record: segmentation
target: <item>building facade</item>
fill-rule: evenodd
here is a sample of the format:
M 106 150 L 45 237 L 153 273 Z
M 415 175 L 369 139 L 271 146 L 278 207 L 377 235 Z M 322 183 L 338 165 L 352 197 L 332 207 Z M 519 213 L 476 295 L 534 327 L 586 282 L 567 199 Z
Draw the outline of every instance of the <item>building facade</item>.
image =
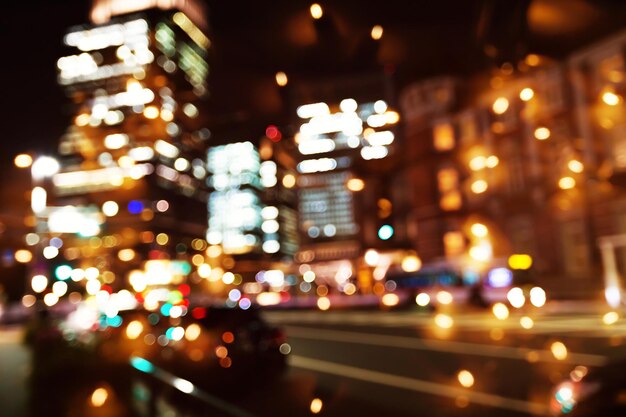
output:
M 32 167 L 34 184 L 32 206 L 36 219 L 36 275 L 33 279 L 33 291 L 42 295 L 47 305 L 53 305 L 58 298 L 67 294 L 94 296 L 98 303 L 116 298 L 120 305 L 136 300 L 153 309 L 173 296 L 189 296 L 189 285 L 200 284 L 200 267 L 206 264 L 206 202 L 208 197 L 205 155 L 207 132 L 202 126 L 198 102 L 207 92 L 208 59 L 210 43 L 207 33 L 206 14 L 200 2 L 150 2 L 128 9 L 128 2 L 95 1 L 92 12 L 93 24 L 71 28 L 63 39 L 69 53 L 58 60 L 58 81 L 72 102 L 76 116 L 58 146 L 58 162 L 49 159 Z M 176 294 L 170 291 L 182 284 Z
M 571 56 L 564 63 L 531 54 L 516 66 L 499 68 L 491 73 L 465 80 L 444 77 L 413 83 L 399 95 L 407 155 L 401 175 L 410 185 L 410 211 L 405 214 L 406 230 L 417 230 L 411 237 L 412 244 L 426 263 L 446 262 L 459 264 L 466 270 L 485 272 L 496 266 L 506 266 L 511 254 L 531 255 L 531 278 L 561 293 L 595 294 L 603 285 L 601 260 L 596 241 L 603 236 L 623 234 L 623 167 L 621 141 L 624 63 L 624 34 L 619 34 Z M 624 266 L 624 249 L 616 248 L 619 268 Z

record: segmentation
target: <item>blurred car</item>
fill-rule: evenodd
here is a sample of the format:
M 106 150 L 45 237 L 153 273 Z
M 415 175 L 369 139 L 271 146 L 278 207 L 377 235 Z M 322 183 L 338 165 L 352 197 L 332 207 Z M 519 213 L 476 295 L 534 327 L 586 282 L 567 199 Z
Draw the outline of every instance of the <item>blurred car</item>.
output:
M 98 350 L 101 355 L 114 362 L 128 361 L 132 357 L 140 357 L 173 374 L 207 388 L 226 386 L 230 383 L 244 383 L 248 380 L 278 376 L 286 369 L 286 357 L 291 349 L 287 343 L 285 334 L 281 329 L 269 325 L 261 316 L 260 312 L 253 308 L 246 310 L 222 307 L 195 307 L 184 316 L 176 317 L 145 311 L 126 311 L 113 318 L 104 317 L 99 334 Z
M 467 303 L 481 307 L 485 307 L 496 302 L 506 301 L 507 292 L 519 281 L 513 271 L 507 267 L 506 259 L 498 258 L 490 261 L 488 265 L 478 268 L 471 262 L 456 260 L 443 260 L 435 261 L 423 266 L 420 270 L 415 272 L 393 271 L 388 275 L 388 280 L 393 280 L 399 291 L 407 294 L 409 299 L 414 300 L 418 294 L 425 293 L 429 295 L 431 305 L 446 304 L 441 302 L 438 293 L 449 293 L 455 303 Z
M 570 374 L 569 378 L 559 384 L 553 389 L 550 401 L 550 410 L 552 415 L 557 416 L 588 417 L 614 417 L 626 415 L 626 361 L 619 361 L 610 363 L 601 368 L 590 370 L 583 366 L 577 366 Z

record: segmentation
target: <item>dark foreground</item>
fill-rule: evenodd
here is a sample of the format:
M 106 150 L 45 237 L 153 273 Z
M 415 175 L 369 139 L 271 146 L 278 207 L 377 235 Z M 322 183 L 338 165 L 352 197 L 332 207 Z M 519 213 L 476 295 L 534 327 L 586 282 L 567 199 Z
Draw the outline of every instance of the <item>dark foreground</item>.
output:
M 522 329 L 517 314 L 501 322 L 485 311 L 451 315 L 455 321 L 450 329 L 438 328 L 433 315 L 421 312 L 324 312 L 267 312 L 266 319 L 287 329 L 291 349 L 288 370 L 282 375 L 262 375 L 254 371 L 240 375 L 234 383 L 220 374 L 206 375 L 211 384 L 194 381 L 193 393 L 182 393 L 189 388 L 175 383 L 176 369 L 167 369 L 168 378 L 157 379 L 128 366 L 111 366 L 89 353 L 50 346 L 32 356 L 21 345 L 17 330 L 3 330 L 0 334 L 0 347 L 2 416 L 121 416 L 125 415 L 178 416 L 302 416 L 314 414 L 329 416 L 522 416 L 547 414 L 550 390 L 579 364 L 594 369 L 609 360 L 624 356 L 623 339 L 626 335 L 624 324 L 604 325 L 597 314 L 569 314 L 536 315 L 533 329 Z M 474 379 L 471 387 L 462 386 L 457 375 L 463 370 L 469 371 Z M 105 388 L 109 394 L 101 406 L 95 408 L 98 398 L 94 393 L 99 386 Z M 562 342 L 567 349 L 565 357 L 554 351 L 554 342 Z M 32 367 L 31 378 L 23 378 Z

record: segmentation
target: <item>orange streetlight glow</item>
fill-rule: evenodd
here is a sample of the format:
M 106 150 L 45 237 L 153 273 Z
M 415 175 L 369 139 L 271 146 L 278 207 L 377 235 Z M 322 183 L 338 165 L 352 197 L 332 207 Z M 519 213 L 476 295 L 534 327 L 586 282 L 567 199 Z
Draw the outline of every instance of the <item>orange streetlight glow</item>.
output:
M 509 100 L 504 97 L 498 97 L 493 104 L 492 108 L 494 113 L 500 115 L 504 113 L 508 110 L 509 106 Z
M 20 154 L 15 157 L 14 162 L 15 166 L 19 168 L 27 168 L 31 166 L 33 161 L 31 156 L 27 154 Z
M 486 181 L 482 180 L 477 180 L 471 184 L 471 191 L 476 194 L 480 194 L 485 192 L 488 188 L 488 185 Z
M 575 187 L 576 183 L 575 179 L 571 177 L 564 177 L 559 180 L 558 185 L 560 189 L 566 190 L 571 189 Z
M 382 26 L 380 25 L 376 25 L 372 28 L 371 32 L 371 36 L 373 40 L 379 40 L 382 38 L 383 34 L 384 31 Z
M 313 18 L 317 20 L 321 18 L 323 15 L 323 10 L 321 6 L 317 3 L 315 3 L 310 6 L 310 13 Z
M 278 86 L 283 87 L 287 85 L 288 83 L 288 78 L 285 72 L 281 71 L 280 71 L 275 74 L 275 79 Z
M 615 106 L 620 103 L 621 99 L 621 97 L 613 92 L 607 91 L 602 94 L 602 99 L 604 103 L 610 106 Z
M 348 180 L 346 184 L 347 188 L 351 191 L 356 192 L 361 191 L 364 189 L 365 185 L 364 181 L 361 179 L 357 178 L 353 178 L 349 180 Z
M 539 127 L 534 131 L 534 135 L 536 139 L 541 140 L 545 140 L 549 138 L 551 134 L 550 130 L 548 128 L 544 127 Z
M 527 88 L 522 89 L 519 95 L 520 99 L 523 101 L 527 101 L 531 100 L 534 96 L 534 91 L 530 88 L 527 87 Z

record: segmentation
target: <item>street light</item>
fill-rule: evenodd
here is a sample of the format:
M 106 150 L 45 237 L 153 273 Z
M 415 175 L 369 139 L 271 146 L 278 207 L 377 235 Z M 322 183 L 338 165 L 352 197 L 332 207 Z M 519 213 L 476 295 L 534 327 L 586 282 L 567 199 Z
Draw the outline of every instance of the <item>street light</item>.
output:
M 376 25 L 372 28 L 371 33 L 371 38 L 374 40 L 379 40 L 382 38 L 383 34 L 383 27 L 380 25 Z
M 321 6 L 317 3 L 315 3 L 310 6 L 310 13 L 313 18 L 317 20 L 321 18 L 323 15 L 323 10 Z
M 27 154 L 18 154 L 14 159 L 14 163 L 16 167 L 21 168 L 27 168 L 31 166 L 33 162 L 33 160 L 31 156 Z
M 527 101 L 531 100 L 534 96 L 534 91 L 530 88 L 527 87 L 527 88 L 522 89 L 519 96 L 522 101 Z
M 275 74 L 275 79 L 278 86 L 283 87 L 287 85 L 288 83 L 288 78 L 285 72 L 281 71 L 280 71 Z
M 372 267 L 377 265 L 379 261 L 380 257 L 380 255 L 377 251 L 373 249 L 370 249 L 365 252 L 364 259 L 367 265 Z

